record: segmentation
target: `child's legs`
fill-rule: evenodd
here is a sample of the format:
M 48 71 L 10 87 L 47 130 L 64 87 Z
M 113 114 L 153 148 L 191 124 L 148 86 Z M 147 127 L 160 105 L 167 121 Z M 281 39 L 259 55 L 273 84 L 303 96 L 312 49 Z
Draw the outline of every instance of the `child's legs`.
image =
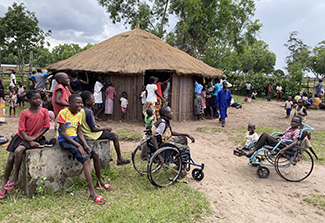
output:
M 14 154 L 15 158 L 14 159 L 15 166 L 15 170 L 13 175 L 11 179 L 11 182 L 15 182 L 18 178 L 19 172 L 20 169 L 23 156 L 23 153 L 26 149 L 26 147 L 22 145 L 20 145 L 15 149 Z
M 95 191 L 92 180 L 91 171 L 90 159 L 89 159 L 83 163 L 84 174 L 87 182 L 88 183 L 88 187 L 90 192 L 90 198 L 91 196 L 94 200 L 98 195 Z
M 291 108 L 287 108 L 286 110 L 286 114 L 288 118 L 289 117 L 291 112 Z
M 5 168 L 4 177 L 3 183 L 1 189 L 2 192 L 4 189 L 5 184 L 6 184 L 9 179 L 10 174 L 13 168 L 14 162 L 14 153 L 12 152 L 10 152 L 8 158 Z
M 120 149 L 120 145 L 118 137 L 116 134 L 108 131 L 103 131 L 102 135 L 97 139 L 107 139 L 109 141 L 113 141 L 115 152 L 116 150 L 118 160 L 121 160 L 122 158 Z
M 12 111 L 13 107 L 11 105 L 9 108 L 9 115 L 12 115 Z

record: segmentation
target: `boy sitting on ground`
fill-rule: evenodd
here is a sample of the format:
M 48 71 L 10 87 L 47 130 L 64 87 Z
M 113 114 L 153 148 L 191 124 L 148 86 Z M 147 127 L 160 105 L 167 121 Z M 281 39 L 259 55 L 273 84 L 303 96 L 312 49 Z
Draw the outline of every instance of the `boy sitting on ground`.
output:
M 18 132 L 12 139 L 6 150 L 10 152 L 5 169 L 4 177 L 4 181 L 2 186 L 0 190 L 0 199 L 4 198 L 8 190 L 10 190 L 14 188 L 18 181 L 19 172 L 21 165 L 23 156 L 23 152 L 27 149 L 39 147 L 44 147 L 46 140 L 43 135 L 47 132 L 50 127 L 50 124 L 48 110 L 40 107 L 41 102 L 42 102 L 40 93 L 35 90 L 31 90 L 27 92 L 26 96 L 31 106 L 27 109 L 22 111 L 19 118 L 19 123 Z M 10 174 L 13 168 L 13 165 L 15 165 L 15 170 L 11 178 L 9 179 Z
M 167 143 L 174 144 L 180 151 L 185 150 L 183 151 L 189 150 L 186 137 L 188 137 L 194 144 L 195 140 L 191 135 L 183 133 L 179 133 L 172 131 L 172 129 L 170 125 L 170 121 L 173 117 L 173 113 L 170 107 L 166 106 L 159 109 L 160 118 L 158 120 L 154 125 L 152 128 L 152 132 L 151 141 L 156 152 L 159 148 L 160 143 Z M 181 178 L 185 177 L 187 173 L 185 166 L 186 165 L 183 165 L 180 177 Z M 162 156 L 158 156 L 160 163 L 163 164 L 164 160 Z M 173 136 L 178 136 L 176 137 L 171 137 Z
M 80 111 L 83 105 L 81 96 L 77 94 L 72 94 L 74 95 L 69 96 L 69 107 L 64 109 L 59 112 L 57 122 L 59 126 L 57 129 L 59 143 L 62 148 L 68 150 L 83 166 L 85 176 L 88 183 L 88 187 L 90 192 L 90 200 L 98 204 L 105 204 L 106 202 L 103 197 L 102 197 L 96 193 L 93 184 L 92 180 L 91 171 L 90 159 L 93 158 L 96 176 L 98 181 L 103 188 L 107 190 L 112 190 L 112 186 L 103 182 L 101 178 L 100 166 L 100 162 L 98 152 L 89 145 L 82 132 L 80 124 L 82 123 L 82 114 Z
M 93 95 L 90 91 L 82 91 L 81 96 L 83 101 L 84 107 L 81 112 L 82 112 L 82 117 L 81 128 L 83 133 L 87 140 L 107 139 L 109 141 L 113 141 L 115 150 L 117 155 L 117 165 L 124 165 L 130 163 L 130 159 L 124 159 L 121 154 L 119 141 L 118 136 L 114 133 L 111 132 L 111 128 L 107 126 L 106 127 L 102 127 L 97 124 L 96 124 L 93 112 L 91 109 L 95 103 L 95 99 Z

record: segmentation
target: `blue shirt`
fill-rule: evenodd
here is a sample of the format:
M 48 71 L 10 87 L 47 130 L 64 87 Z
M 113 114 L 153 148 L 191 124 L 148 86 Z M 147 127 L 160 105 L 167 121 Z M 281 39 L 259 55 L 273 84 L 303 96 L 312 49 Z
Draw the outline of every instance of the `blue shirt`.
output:
M 203 86 L 200 84 L 196 82 L 195 83 L 195 87 L 194 92 L 197 94 L 201 94 L 201 90 L 203 89 Z
M 214 86 L 215 92 L 214 90 L 213 96 L 217 96 L 219 91 L 220 91 L 221 86 L 220 83 L 216 83 Z

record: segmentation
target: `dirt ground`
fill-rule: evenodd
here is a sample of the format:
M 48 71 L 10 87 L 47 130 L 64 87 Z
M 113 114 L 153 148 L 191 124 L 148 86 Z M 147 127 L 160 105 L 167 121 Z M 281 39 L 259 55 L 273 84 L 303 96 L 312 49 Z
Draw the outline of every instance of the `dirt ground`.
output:
M 294 183 L 287 182 L 277 175 L 274 168 L 270 168 L 270 176 L 265 179 L 258 178 L 255 167 L 247 165 L 248 159 L 244 157 L 237 157 L 233 155 L 233 149 L 237 146 L 228 137 L 227 133 L 219 132 L 212 134 L 208 134 L 196 131 L 197 127 L 207 126 L 221 128 L 219 123 L 215 120 L 203 120 L 205 121 L 172 122 L 173 131 L 190 133 L 195 139 L 196 143 L 190 143 L 192 158 L 199 163 L 205 163 L 205 178 L 200 182 L 194 181 L 188 174 L 188 179 L 190 186 L 206 194 L 211 204 L 212 215 L 204 220 L 208 222 L 258 222 L 263 221 L 272 223 L 281 222 L 291 223 L 302 222 L 323 222 L 325 212 L 311 205 L 305 204 L 303 200 L 312 193 L 325 195 L 325 180 L 324 176 L 325 166 L 316 164 L 311 176 L 302 182 Z M 276 127 L 284 131 L 289 125 L 289 121 L 283 118 L 286 114 L 282 103 L 277 102 L 255 101 L 250 104 L 245 104 L 242 109 L 229 108 L 228 112 L 229 116 L 226 120 L 226 129 L 246 127 L 248 123 L 253 122 L 258 126 Z M 325 110 L 308 110 L 307 123 L 319 131 L 325 131 L 325 127 L 320 120 L 325 120 Z M 0 126 L 0 135 L 8 136 L 17 132 L 18 118 L 7 118 L 8 123 Z M 131 128 L 140 132 L 144 129 L 141 123 L 124 123 L 112 122 L 108 124 L 115 129 Z M 121 149 L 129 155 L 139 142 L 129 142 L 121 141 Z

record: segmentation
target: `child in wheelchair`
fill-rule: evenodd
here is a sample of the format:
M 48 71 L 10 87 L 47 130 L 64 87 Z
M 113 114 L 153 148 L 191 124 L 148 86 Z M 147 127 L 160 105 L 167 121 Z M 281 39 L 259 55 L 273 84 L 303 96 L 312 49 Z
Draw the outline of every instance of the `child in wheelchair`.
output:
M 255 128 L 256 128 L 254 123 L 249 123 L 248 126 L 248 131 L 246 133 L 245 139 L 246 139 L 245 143 L 241 146 L 243 146 L 243 148 L 237 148 L 234 150 L 234 154 L 240 156 L 243 154 L 243 151 L 249 151 L 250 149 L 255 143 L 258 139 L 259 137 L 257 133 L 255 132 Z
M 291 141 L 285 141 L 280 144 L 279 148 L 281 148 L 280 152 L 278 153 L 283 154 L 288 150 L 294 148 L 297 144 L 300 134 L 300 128 L 298 128 L 302 125 L 302 121 L 301 117 L 296 116 L 292 118 L 291 125 L 290 127 L 286 129 L 286 130 L 280 138 L 280 140 L 293 140 Z M 247 151 L 242 151 L 243 155 L 245 155 L 249 157 L 254 154 L 254 152 L 258 150 L 264 146 L 266 144 L 270 146 L 275 146 L 279 143 L 278 139 L 265 133 L 263 133 L 259 138 L 255 145 L 253 146 L 251 150 Z
M 195 140 L 191 135 L 184 133 L 178 133 L 172 130 L 170 123 L 171 118 L 172 120 L 173 113 L 170 107 L 166 106 L 167 107 L 161 107 L 159 111 L 160 117 L 156 123 L 154 125 L 151 130 L 152 132 L 151 139 L 149 143 L 149 147 L 152 147 L 154 151 L 157 151 L 162 144 L 165 143 L 172 144 L 179 149 L 181 153 L 187 151 L 189 151 L 189 146 L 187 145 L 187 141 L 186 137 L 187 137 L 193 142 L 195 142 Z M 186 165 L 183 165 L 180 177 L 181 178 L 185 177 L 187 173 L 186 169 Z M 159 155 L 158 158 L 160 163 L 162 164 L 164 163 L 164 159 L 163 157 Z M 177 137 L 172 137 L 175 136 Z

